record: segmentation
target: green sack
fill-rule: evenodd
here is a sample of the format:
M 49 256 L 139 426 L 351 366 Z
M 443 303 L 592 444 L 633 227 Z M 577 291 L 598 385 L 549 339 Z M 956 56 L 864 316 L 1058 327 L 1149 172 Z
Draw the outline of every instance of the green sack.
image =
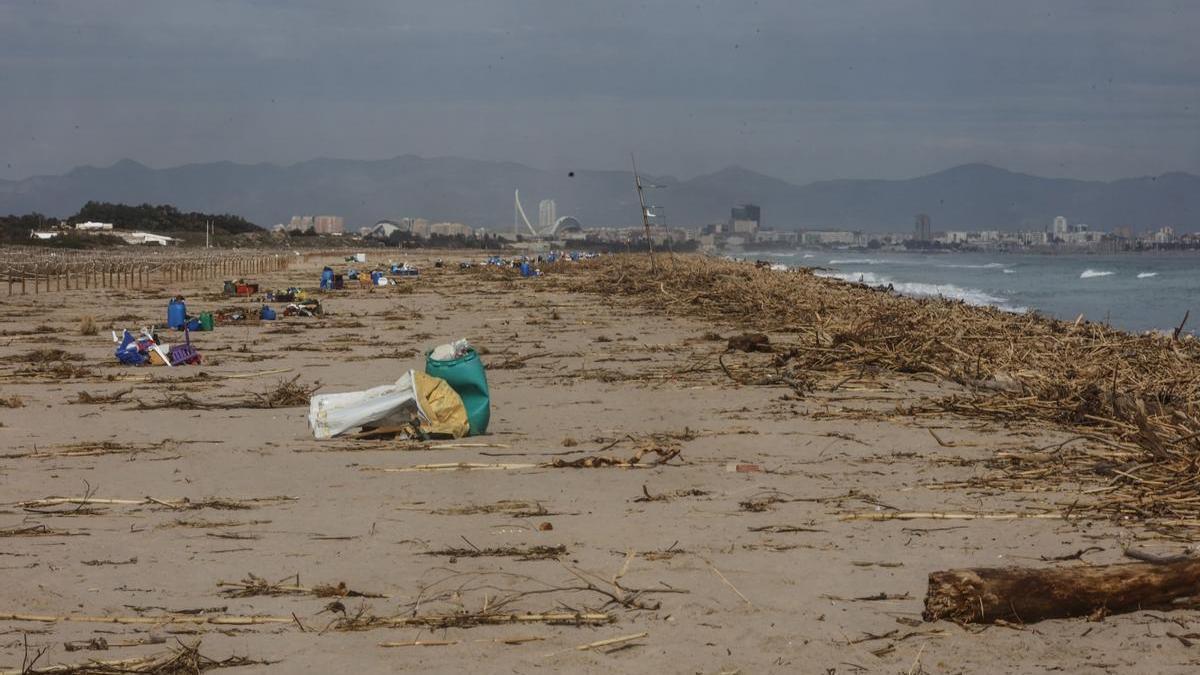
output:
M 445 380 L 462 398 L 467 414 L 470 428 L 469 435 L 478 435 L 486 433 L 490 418 L 490 396 L 483 363 L 474 349 L 469 349 L 462 357 L 447 361 L 439 361 L 431 358 L 432 350 L 426 353 L 426 374 Z
M 200 330 L 205 331 L 210 331 L 214 330 L 214 320 L 211 312 L 204 312 L 199 315 Z

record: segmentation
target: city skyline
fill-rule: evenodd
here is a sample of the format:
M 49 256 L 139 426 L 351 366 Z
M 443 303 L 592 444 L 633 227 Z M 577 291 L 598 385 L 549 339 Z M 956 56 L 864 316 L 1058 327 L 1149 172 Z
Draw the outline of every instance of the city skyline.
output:
M 568 172 L 549 171 L 510 162 L 404 156 L 384 161 L 314 160 L 294 165 L 216 163 L 155 170 L 132 161 L 0 185 L 0 213 L 36 213 L 65 218 L 87 201 L 171 204 L 186 210 L 238 214 L 267 228 L 297 213 L 335 213 L 355 227 L 405 211 L 479 227 L 512 227 L 513 194 L 505 185 L 518 186 L 540 206 L 540 199 L 554 199 L 556 215 L 569 214 L 587 227 L 640 223 L 631 173 L 584 169 Z M 1063 180 L 1018 173 L 982 164 L 968 164 L 892 182 L 870 178 L 797 184 L 735 166 L 689 180 L 647 173 L 667 189 L 655 190 L 654 203 L 670 225 L 700 226 L 729 219 L 731 206 L 752 201 L 766 212 L 764 225 L 773 229 L 855 228 L 879 231 L 912 230 L 914 213 L 929 213 L 937 228 L 1044 229 L 1051 218 L 1062 213 L 1098 228 L 1171 226 L 1186 232 L 1200 227 L 1200 176 L 1180 173 L 1107 182 Z M 538 209 L 529 209 L 531 227 L 543 229 Z

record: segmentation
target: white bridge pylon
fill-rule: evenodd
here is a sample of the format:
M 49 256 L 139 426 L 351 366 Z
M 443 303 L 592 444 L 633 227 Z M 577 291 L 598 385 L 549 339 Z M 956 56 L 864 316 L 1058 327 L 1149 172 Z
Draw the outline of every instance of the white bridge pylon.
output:
M 523 222 L 531 234 L 535 237 L 540 237 L 541 235 L 531 224 L 523 208 L 519 198 L 519 188 L 515 192 L 514 235 L 519 233 L 519 224 L 518 219 Z

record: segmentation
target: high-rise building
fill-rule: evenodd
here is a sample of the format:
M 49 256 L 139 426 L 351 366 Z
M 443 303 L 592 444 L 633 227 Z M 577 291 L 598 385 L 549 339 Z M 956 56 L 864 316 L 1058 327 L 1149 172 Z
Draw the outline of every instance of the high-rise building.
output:
M 314 228 L 314 216 L 293 216 L 291 219 L 287 229 L 293 231 L 306 231 Z
M 556 204 L 554 200 L 550 199 L 544 199 L 539 204 L 539 209 L 538 228 L 539 232 L 546 231 L 552 229 L 557 219 L 556 208 Z
M 752 204 L 742 204 L 731 208 L 731 221 L 742 220 L 752 221 L 757 224 L 761 225 L 761 210 L 759 206 Z
M 1063 216 L 1056 216 L 1053 221 L 1051 233 L 1054 237 L 1061 239 L 1065 239 L 1065 236 L 1069 231 L 1067 219 Z
M 729 223 L 729 230 L 736 234 L 754 233 L 758 231 L 761 225 L 761 210 L 759 206 L 752 204 L 742 204 L 732 208 Z
M 931 226 L 931 218 L 926 214 L 922 213 L 916 215 L 915 219 L 914 234 L 914 238 L 918 241 L 932 241 Z
M 313 226 L 317 234 L 341 234 L 344 230 L 344 218 L 340 216 L 327 216 L 317 216 L 313 217 Z

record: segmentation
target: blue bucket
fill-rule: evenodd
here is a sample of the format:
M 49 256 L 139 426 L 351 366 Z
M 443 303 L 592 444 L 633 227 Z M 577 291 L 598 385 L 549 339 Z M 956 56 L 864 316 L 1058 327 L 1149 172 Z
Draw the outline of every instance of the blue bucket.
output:
M 183 328 L 186 323 L 186 306 L 183 300 L 171 300 L 168 305 L 167 316 L 167 323 L 170 328 L 178 330 Z
M 264 305 L 261 310 L 260 315 L 261 320 L 276 320 L 276 312 L 270 306 Z

